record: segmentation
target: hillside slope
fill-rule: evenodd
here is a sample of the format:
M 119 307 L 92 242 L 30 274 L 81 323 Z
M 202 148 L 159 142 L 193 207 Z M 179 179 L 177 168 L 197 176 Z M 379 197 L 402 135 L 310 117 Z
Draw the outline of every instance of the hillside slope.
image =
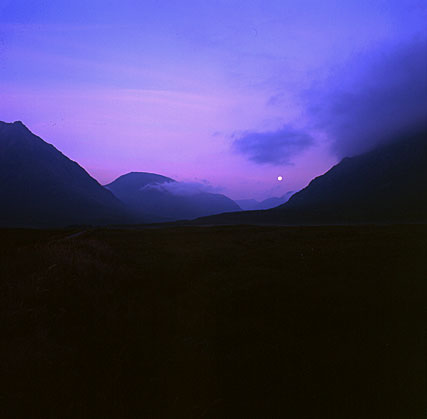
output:
M 105 187 L 111 191 L 123 202 L 136 217 L 143 221 L 157 222 L 184 219 L 193 219 L 202 216 L 240 210 L 239 206 L 233 201 L 224 195 L 204 192 L 184 183 L 177 182 L 170 178 L 152 173 L 140 172 L 133 172 L 122 176 Z
M 425 131 L 408 135 L 361 155 L 344 159 L 324 174 L 312 180 L 308 186 L 292 196 L 288 202 L 274 209 L 263 211 L 240 212 L 232 214 L 224 214 L 214 217 L 209 217 L 197 220 L 197 224 L 335 224 L 358 223 L 402 223 L 427 222 L 427 135 Z
M 30 131 L 20 122 L 8 123 L 0 122 L 0 183 L 1 191 L 0 226 L 30 226 L 34 227 L 57 226 L 64 226 L 74 224 L 103 224 L 123 222 L 127 220 L 124 206 L 112 193 L 104 188 L 79 165 L 65 156 L 53 146 L 47 143 Z

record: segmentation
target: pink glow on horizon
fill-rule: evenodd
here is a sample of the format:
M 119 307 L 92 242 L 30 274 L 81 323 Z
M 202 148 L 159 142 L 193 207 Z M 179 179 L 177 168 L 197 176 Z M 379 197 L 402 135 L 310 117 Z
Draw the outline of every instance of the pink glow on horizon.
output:
M 204 180 L 234 199 L 251 198 L 262 199 L 302 188 L 314 177 L 322 174 L 338 161 L 331 153 L 329 140 L 313 133 L 301 99 L 312 84 L 323 80 L 355 54 L 383 41 L 410 38 L 426 25 L 419 6 L 411 7 L 394 2 L 350 0 L 338 4 L 335 0 L 288 0 L 218 1 L 124 0 L 117 2 L 55 0 L 42 2 L 15 0 L 0 3 L 0 120 L 8 122 L 20 120 L 33 132 L 79 163 L 104 184 L 129 171 L 149 171 L 184 181 Z M 250 132 L 262 133 L 275 132 L 288 125 L 314 138 L 313 145 L 299 148 L 283 166 L 274 162 L 254 162 L 250 155 L 243 155 L 232 148 L 233 135 Z M 276 180 L 279 174 L 285 178 L 281 183 Z
M 205 180 L 232 198 L 237 199 L 254 197 L 260 199 L 298 189 L 304 186 L 312 177 L 329 168 L 334 160 L 319 159 L 319 155 L 311 153 L 297 165 L 280 168 L 272 166 L 260 166 L 248 161 L 242 156 L 230 153 L 231 133 L 236 129 L 236 119 L 241 127 L 256 127 L 263 124 L 270 116 L 271 124 L 275 124 L 274 111 L 265 108 L 263 96 L 245 95 L 238 92 L 233 95 L 222 92 L 199 94 L 186 92 L 126 89 L 42 89 L 9 88 L 3 87 L 3 96 L 7 99 L 0 104 L 0 111 L 6 121 L 10 118 L 22 120 L 30 130 L 80 164 L 102 184 L 109 183 L 117 177 L 131 171 L 144 171 L 157 173 L 183 181 Z M 277 186 L 277 170 L 285 174 L 286 181 Z M 284 112 L 277 112 L 276 117 L 279 121 Z M 48 120 L 43 120 L 43 115 L 50 115 Z M 245 106 L 250 99 L 253 106 Z

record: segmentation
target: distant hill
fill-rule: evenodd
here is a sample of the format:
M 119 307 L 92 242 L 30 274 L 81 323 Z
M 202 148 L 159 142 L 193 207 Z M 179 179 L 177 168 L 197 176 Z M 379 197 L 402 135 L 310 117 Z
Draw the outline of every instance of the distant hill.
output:
M 254 210 L 259 210 L 270 209 L 286 203 L 295 192 L 296 191 L 290 191 L 280 197 L 271 197 L 264 200 L 260 202 L 254 199 L 238 200 L 234 201 L 245 211 Z
M 105 224 L 123 222 L 128 220 L 124 206 L 112 193 L 104 188 L 79 165 L 65 156 L 54 147 L 29 131 L 20 121 L 12 123 L 0 122 L 0 186 L 1 190 L 0 219 L 0 226 L 44 227 L 59 226 L 65 226 L 75 224 Z
M 235 202 L 239 205 L 241 209 L 245 211 L 249 211 L 256 210 L 260 202 L 254 199 L 244 199 L 240 200 L 236 200 Z
M 133 172 L 122 176 L 106 186 L 116 197 L 122 201 L 133 214 L 143 222 L 153 222 L 172 221 L 182 219 L 193 219 L 198 217 L 226 212 L 239 211 L 240 207 L 233 201 L 224 195 L 204 192 L 170 178 L 152 173 L 138 172 Z
M 366 223 L 396 223 L 427 222 L 427 131 L 407 135 L 367 153 L 350 158 L 346 158 L 323 175 L 316 178 L 305 188 L 291 197 L 287 203 L 271 210 L 233 213 L 197 220 L 201 224 L 243 224 L 247 223 L 276 224 L 325 224 Z
M 343 160 L 323 175 L 316 178 L 305 188 L 291 197 L 284 205 L 275 206 L 288 197 L 274 198 L 258 203 L 258 208 L 275 205 L 273 209 L 242 212 L 238 204 L 223 195 L 206 192 L 196 186 L 179 182 L 167 177 L 151 173 L 130 173 L 120 177 L 104 188 L 80 166 L 65 156 L 54 147 L 32 133 L 20 122 L 8 123 L 0 122 L 0 226 L 49 227 L 83 224 L 101 225 L 106 224 L 144 223 L 196 219 L 193 224 L 315 224 L 378 223 L 410 223 L 427 222 L 427 129 L 421 133 L 409 134 L 367 153 Z

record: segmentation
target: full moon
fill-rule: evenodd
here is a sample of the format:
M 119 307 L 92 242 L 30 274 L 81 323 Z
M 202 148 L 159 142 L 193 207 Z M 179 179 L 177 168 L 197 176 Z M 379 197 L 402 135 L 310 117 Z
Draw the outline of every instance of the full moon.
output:
M 282 181 L 283 179 L 283 177 L 282 176 L 278 176 L 277 179 L 278 181 Z

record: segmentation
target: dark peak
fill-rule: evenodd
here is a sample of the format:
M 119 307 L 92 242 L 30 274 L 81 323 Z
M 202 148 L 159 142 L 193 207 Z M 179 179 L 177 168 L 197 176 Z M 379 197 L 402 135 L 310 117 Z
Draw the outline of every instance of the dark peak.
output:
M 31 132 L 21 121 L 11 122 L 0 122 L 0 142 L 3 147 L 6 143 L 10 145 L 14 144 L 15 146 L 19 144 L 28 144 L 32 142 L 33 137 L 36 138 Z
M 119 177 L 109 184 L 105 186 L 111 189 L 118 187 L 124 187 L 138 190 L 142 187 L 147 185 L 154 184 L 170 183 L 175 182 L 175 180 L 164 176 L 152 173 L 144 172 L 131 172 L 126 174 Z
M 141 177 L 144 176 L 157 176 L 165 178 L 165 176 L 150 172 L 142 172 L 132 171 L 122 176 L 122 177 L 127 176 Z
M 17 120 L 19 121 L 9 122 L 0 121 L 0 125 L 15 126 L 20 126 L 25 127 L 25 126 L 22 121 L 21 121 Z
M 12 124 L 14 128 L 19 130 L 21 131 L 30 132 L 30 130 L 24 125 L 22 121 L 16 121 Z
M 149 182 L 155 182 L 159 183 L 168 182 L 175 182 L 175 180 L 162 175 L 157 174 L 148 172 L 130 172 L 121 176 L 117 179 L 115 180 L 141 180 Z
M 0 127 L 8 129 L 17 129 L 22 130 L 29 131 L 27 127 L 24 125 L 22 121 L 17 121 L 10 123 L 2 121 L 0 121 Z

